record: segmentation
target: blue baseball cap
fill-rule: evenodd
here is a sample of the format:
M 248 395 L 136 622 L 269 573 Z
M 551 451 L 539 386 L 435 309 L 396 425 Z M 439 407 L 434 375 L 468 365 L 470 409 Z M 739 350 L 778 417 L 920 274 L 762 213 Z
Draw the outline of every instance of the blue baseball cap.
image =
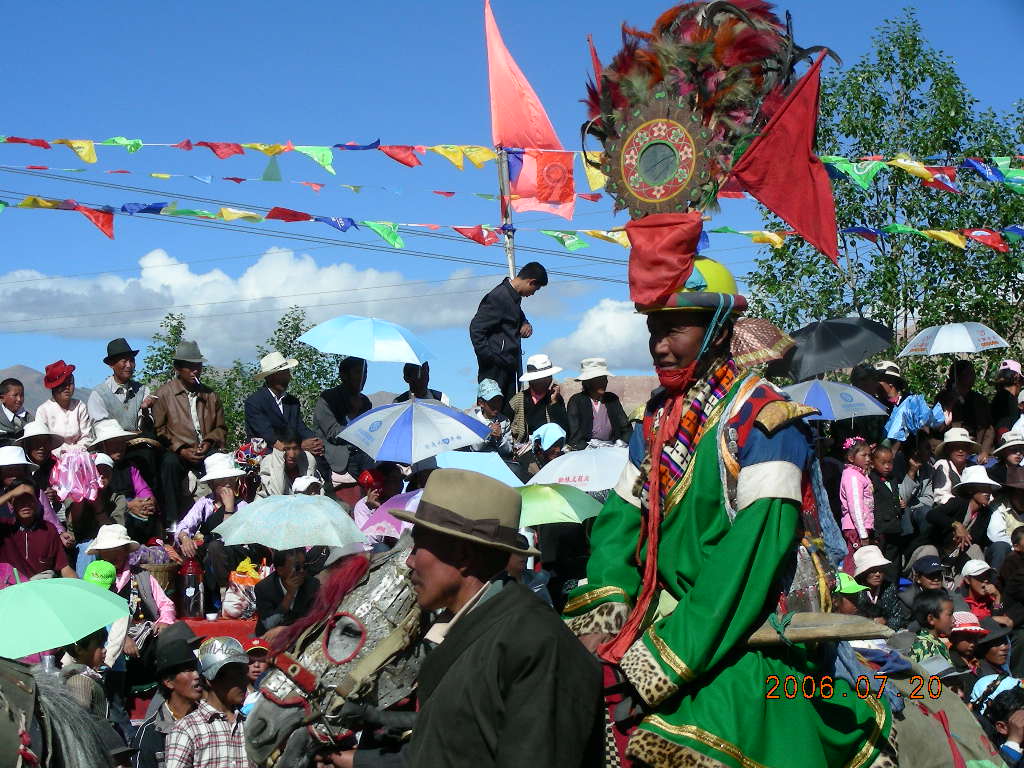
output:
M 483 400 L 488 401 L 503 394 L 498 384 L 493 379 L 483 379 L 478 386 L 478 398 Z
M 917 573 L 925 575 L 941 572 L 942 566 L 939 558 L 932 556 L 924 556 L 917 559 L 913 564 L 913 570 Z
M 567 436 L 565 431 L 560 425 L 553 423 L 547 423 L 538 428 L 531 436 L 531 442 L 540 442 L 541 450 L 547 450 L 553 446 L 560 440 L 565 440 Z

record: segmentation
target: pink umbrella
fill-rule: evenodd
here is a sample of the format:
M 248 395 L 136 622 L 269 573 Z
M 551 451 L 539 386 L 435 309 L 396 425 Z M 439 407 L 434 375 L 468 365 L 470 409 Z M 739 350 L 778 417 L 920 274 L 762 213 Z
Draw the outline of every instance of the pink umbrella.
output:
M 413 492 L 396 495 L 386 501 L 372 513 L 360 527 L 361 531 L 369 536 L 398 538 L 404 530 L 411 528 L 412 524 L 395 518 L 390 512 L 395 511 L 403 511 L 412 512 L 417 508 L 422 494 L 422 489 Z

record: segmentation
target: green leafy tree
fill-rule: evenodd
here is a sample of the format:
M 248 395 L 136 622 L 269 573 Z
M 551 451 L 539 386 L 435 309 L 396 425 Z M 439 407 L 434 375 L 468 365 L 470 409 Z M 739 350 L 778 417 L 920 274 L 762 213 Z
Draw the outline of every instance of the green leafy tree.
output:
M 146 383 L 154 389 L 168 380 L 174 375 L 173 368 L 174 353 L 185 332 L 185 320 L 183 315 L 178 313 L 168 313 L 161 322 L 158 330 L 153 336 L 144 356 L 142 369 L 137 376 L 139 380 Z
M 749 278 L 754 310 L 790 330 L 817 319 L 861 314 L 893 327 L 897 342 L 885 355 L 891 357 L 916 330 L 931 325 L 972 320 L 985 323 L 1011 341 L 1012 348 L 987 355 L 989 364 L 1003 354 L 1020 353 L 1024 318 L 1018 307 L 1024 292 L 1024 273 L 1021 268 L 1024 244 L 1013 245 L 1006 254 L 973 242 L 964 250 L 914 234 L 894 234 L 874 242 L 840 234 L 841 263 L 838 269 L 799 237 L 788 238 L 784 246 L 758 258 Z M 900 18 L 885 22 L 877 32 L 872 50 L 853 66 L 823 80 L 817 152 L 854 159 L 880 154 L 890 159 L 901 151 L 930 165 L 958 165 L 962 158 L 1016 155 L 1024 138 L 1024 102 L 1005 114 L 980 109 L 956 71 L 955 62 L 929 45 L 913 12 L 908 10 Z M 893 167 L 879 172 L 865 191 L 848 178 L 833 180 L 838 227 L 904 225 L 920 229 L 957 230 L 972 227 L 1000 228 L 1024 222 L 1024 199 L 1003 185 L 983 183 L 969 171 L 964 171 L 960 195 L 925 187 L 919 179 Z M 932 358 L 910 358 L 906 368 L 916 390 L 932 393 L 940 383 L 945 365 Z M 786 226 L 765 212 L 773 229 Z

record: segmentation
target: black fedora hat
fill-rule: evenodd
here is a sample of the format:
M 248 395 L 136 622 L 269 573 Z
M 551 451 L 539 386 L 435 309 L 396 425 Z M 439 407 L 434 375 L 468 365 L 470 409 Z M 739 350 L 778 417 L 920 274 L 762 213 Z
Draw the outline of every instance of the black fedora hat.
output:
M 126 339 L 122 337 L 110 341 L 107 345 L 107 353 L 103 362 L 109 365 L 113 359 L 128 355 L 134 357 L 138 355 L 139 351 L 131 348 Z

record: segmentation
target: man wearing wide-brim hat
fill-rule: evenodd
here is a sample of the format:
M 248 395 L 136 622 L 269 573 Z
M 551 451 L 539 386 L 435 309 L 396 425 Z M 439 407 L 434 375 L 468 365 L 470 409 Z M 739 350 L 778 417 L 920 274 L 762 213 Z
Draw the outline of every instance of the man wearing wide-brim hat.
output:
M 418 716 L 411 740 L 400 752 L 401 764 L 409 768 L 462 765 L 483 768 L 521 764 L 567 768 L 599 764 L 587 749 L 596 734 L 599 747 L 600 667 L 542 600 L 505 574 L 510 554 L 536 555 L 517 538 L 522 499 L 517 491 L 489 477 L 463 470 L 441 469 L 432 472 L 415 513 L 397 512 L 396 516 L 413 523 L 414 547 L 407 562 L 420 607 L 443 613 L 426 635 L 426 643 L 436 646 L 426 656 L 417 679 Z M 381 757 L 367 750 L 355 753 L 355 766 L 383 765 Z
M 260 368 L 253 376 L 265 385 L 246 398 L 244 406 L 247 440 L 256 437 L 263 439 L 267 445 L 273 446 L 278 435 L 284 432 L 294 433 L 300 438 L 302 449 L 323 457 L 324 449 L 323 443 L 303 421 L 300 400 L 286 391 L 292 379 L 292 370 L 300 364 L 296 358 L 285 358 L 280 352 L 274 351 L 260 359 Z
M 625 756 L 646 766 L 790 766 L 797 754 L 803 766 L 869 765 L 886 745 L 892 718 L 883 700 L 861 699 L 837 673 L 835 695 L 827 704 L 809 699 L 791 700 L 782 708 L 758 705 L 752 721 L 750 692 L 770 675 L 798 678 L 821 670 L 809 645 L 748 648 L 747 639 L 781 605 L 822 610 L 816 590 L 795 592 L 778 582 L 779 574 L 796 567 L 795 583 L 818 583 L 817 568 L 830 572 L 832 566 L 801 545 L 804 489 L 811 486 L 812 437 L 802 418 L 817 411 L 791 401 L 768 382 L 736 365 L 730 351 L 734 320 L 748 306 L 726 266 L 694 254 L 702 223 L 699 212 L 653 214 L 628 222 L 630 296 L 647 321 L 653 364 L 662 386 L 654 392 L 631 439 L 630 459 L 593 526 L 586 584 L 573 590 L 563 612 L 569 625 L 605 664 L 606 686 L 624 678 L 617 688 L 628 703 L 618 707 L 607 697 L 617 742 L 626 741 Z
M 546 423 L 556 423 L 568 432 L 569 426 L 565 403 L 558 386 L 552 377 L 564 369 L 554 365 L 546 354 L 537 354 L 529 357 L 527 361 L 527 371 L 518 379 L 528 387 L 513 395 L 508 402 L 508 406 L 512 413 L 512 436 L 519 443 L 525 442 L 531 434 Z
M 183 340 L 176 346 L 173 363 L 176 376 L 157 389 L 152 411 L 156 435 L 166 450 L 161 464 L 160 475 L 161 498 L 160 510 L 164 520 L 177 520 L 191 503 L 184 491 L 184 481 L 188 472 L 194 472 L 198 476 L 203 474 L 203 462 L 208 454 L 224 449 L 227 433 L 224 410 L 217 394 L 200 380 L 205 360 L 196 341 Z
M 1000 488 L 999 484 L 991 480 L 983 467 L 972 464 L 964 469 L 958 482 L 953 487 L 953 496 L 945 502 L 934 506 L 926 515 L 931 531 L 931 543 L 937 548 L 940 558 L 957 552 L 962 560 L 971 559 L 984 560 L 984 550 L 990 542 L 987 535 L 987 529 L 990 521 L 992 494 Z
M 907 386 L 907 382 L 897 364 L 893 361 L 883 360 L 875 363 L 873 367 L 876 373 L 881 397 L 880 398 L 890 412 L 902 399 Z
M 147 385 L 134 380 L 138 350 L 132 348 L 125 338 L 118 338 L 109 342 L 103 362 L 111 368 L 112 374 L 91 392 L 87 402 L 89 414 L 95 423 L 105 419 L 115 419 L 122 429 L 135 432 L 151 427 L 151 421 L 147 416 L 145 424 L 143 418 L 155 401 Z

